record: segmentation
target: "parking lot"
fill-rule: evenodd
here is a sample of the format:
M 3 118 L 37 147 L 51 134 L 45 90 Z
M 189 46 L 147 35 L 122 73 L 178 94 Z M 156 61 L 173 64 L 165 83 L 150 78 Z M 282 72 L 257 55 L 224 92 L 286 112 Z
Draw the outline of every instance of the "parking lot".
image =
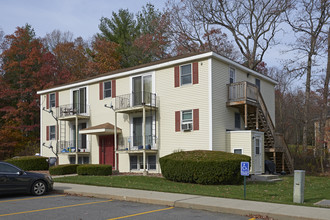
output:
M 0 219 L 31 219 L 36 220 L 43 219 L 55 220 L 66 219 L 64 220 L 73 219 L 77 220 L 94 219 L 147 219 L 155 219 L 159 220 L 172 219 L 185 219 L 189 220 L 200 219 L 249 219 L 249 218 L 242 216 L 223 214 L 197 210 L 178 208 L 156 205 L 120 201 L 92 198 L 88 197 L 72 196 L 61 194 L 50 194 L 40 197 L 10 195 L 12 196 L 0 196 Z

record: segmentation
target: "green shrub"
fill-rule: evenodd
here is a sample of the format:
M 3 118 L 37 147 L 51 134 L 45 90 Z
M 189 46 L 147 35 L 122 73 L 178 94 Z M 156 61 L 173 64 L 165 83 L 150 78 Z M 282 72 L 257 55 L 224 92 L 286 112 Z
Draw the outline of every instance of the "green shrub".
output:
M 89 164 L 85 164 L 87 165 L 82 165 L 77 168 L 77 171 L 78 175 L 88 175 L 103 176 L 112 175 L 112 166 L 110 165 L 105 165 Z
M 166 179 L 178 182 L 185 182 L 203 184 L 207 185 L 216 184 L 240 184 L 243 180 L 243 176 L 240 175 L 240 162 L 245 161 L 250 163 L 250 156 L 228 153 L 220 151 L 183 151 L 181 152 L 177 152 L 163 157 L 159 159 L 162 172 L 162 174 Z
M 46 159 L 48 159 L 47 157 L 35 156 L 21 156 L 23 157 L 18 157 L 5 160 L 5 161 L 14 165 L 22 169 L 23 170 L 29 171 L 30 170 L 48 170 L 49 166 L 49 165 Z
M 76 164 L 67 164 L 65 165 L 60 165 L 54 166 L 49 168 L 49 173 L 52 175 L 61 175 L 72 174 L 76 174 L 77 172 L 77 167 L 80 165 Z

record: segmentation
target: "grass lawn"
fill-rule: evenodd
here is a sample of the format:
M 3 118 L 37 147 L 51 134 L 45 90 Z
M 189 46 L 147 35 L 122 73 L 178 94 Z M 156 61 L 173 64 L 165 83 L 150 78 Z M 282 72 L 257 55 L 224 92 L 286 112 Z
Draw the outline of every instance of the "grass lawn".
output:
M 200 195 L 218 197 L 239 199 L 243 199 L 243 185 L 202 185 L 185 183 L 181 183 L 169 181 L 163 178 L 143 176 L 73 176 L 69 177 L 63 177 L 54 179 L 55 182 L 71 183 L 91 185 L 114 187 L 137 189 L 177 193 Z M 288 204 L 293 204 L 293 177 L 282 177 L 283 181 L 274 183 L 252 182 L 247 182 L 247 199 L 250 200 Z M 330 177 L 324 177 L 306 176 L 305 183 L 305 201 L 304 205 L 312 206 L 314 203 L 324 199 L 330 199 Z

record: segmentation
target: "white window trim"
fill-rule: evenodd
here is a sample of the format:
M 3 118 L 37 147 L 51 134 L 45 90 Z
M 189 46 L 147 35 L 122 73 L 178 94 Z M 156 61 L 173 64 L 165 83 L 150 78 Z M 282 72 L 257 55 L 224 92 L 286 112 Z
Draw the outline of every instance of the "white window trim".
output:
M 230 66 L 229 67 L 229 83 L 231 83 L 230 80 L 232 78 L 231 75 L 231 70 L 233 70 L 233 83 L 237 82 L 236 81 L 236 69 L 234 67 Z
M 113 98 L 112 97 L 112 88 L 113 84 L 112 86 L 112 81 L 110 80 L 108 81 L 103 82 L 103 99 Z M 106 97 L 105 94 L 105 83 L 107 83 L 110 82 L 110 97 Z
M 193 83 L 193 67 L 192 63 L 187 63 L 189 64 L 180 65 L 179 68 L 179 73 L 180 87 L 183 86 L 192 85 Z M 190 75 L 191 79 L 191 82 L 189 83 L 182 84 L 182 82 L 181 78 L 182 74 L 181 67 L 184 66 L 188 66 L 186 65 L 190 65 L 191 69 Z
M 244 152 L 243 148 L 233 148 L 232 153 L 234 153 L 236 149 L 237 150 L 241 150 L 243 156 Z
M 86 88 L 86 105 L 89 105 L 89 86 L 87 85 L 85 86 L 83 86 L 70 89 L 70 104 L 73 104 L 73 91 L 74 91 L 78 90 L 82 88 Z
M 140 169 L 140 164 L 142 163 L 143 165 L 143 155 L 135 154 L 131 155 L 130 154 L 129 161 L 129 167 L 131 171 L 140 171 L 144 169 Z M 132 156 L 136 156 L 137 158 L 137 169 L 131 169 L 131 165 L 130 158 Z M 157 169 L 157 156 L 156 154 L 152 155 L 152 154 L 150 155 L 146 155 L 146 170 L 149 170 L 148 167 L 149 163 L 148 158 L 148 156 L 155 156 L 156 158 L 156 168 L 154 169 L 150 169 L 151 172 L 152 171 L 156 171 Z M 140 161 L 140 158 L 142 158 L 142 161 Z

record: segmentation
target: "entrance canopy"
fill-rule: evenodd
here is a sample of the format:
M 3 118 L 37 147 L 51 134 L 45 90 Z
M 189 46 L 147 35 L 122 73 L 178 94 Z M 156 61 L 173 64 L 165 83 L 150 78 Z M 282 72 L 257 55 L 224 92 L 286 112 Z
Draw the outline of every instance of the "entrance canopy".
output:
M 100 135 L 105 135 L 114 134 L 114 125 L 113 125 L 109 123 L 104 123 L 99 125 L 90 127 L 85 129 L 80 130 L 79 133 L 80 134 Z M 122 133 L 122 129 L 121 129 L 117 127 L 117 134 Z

